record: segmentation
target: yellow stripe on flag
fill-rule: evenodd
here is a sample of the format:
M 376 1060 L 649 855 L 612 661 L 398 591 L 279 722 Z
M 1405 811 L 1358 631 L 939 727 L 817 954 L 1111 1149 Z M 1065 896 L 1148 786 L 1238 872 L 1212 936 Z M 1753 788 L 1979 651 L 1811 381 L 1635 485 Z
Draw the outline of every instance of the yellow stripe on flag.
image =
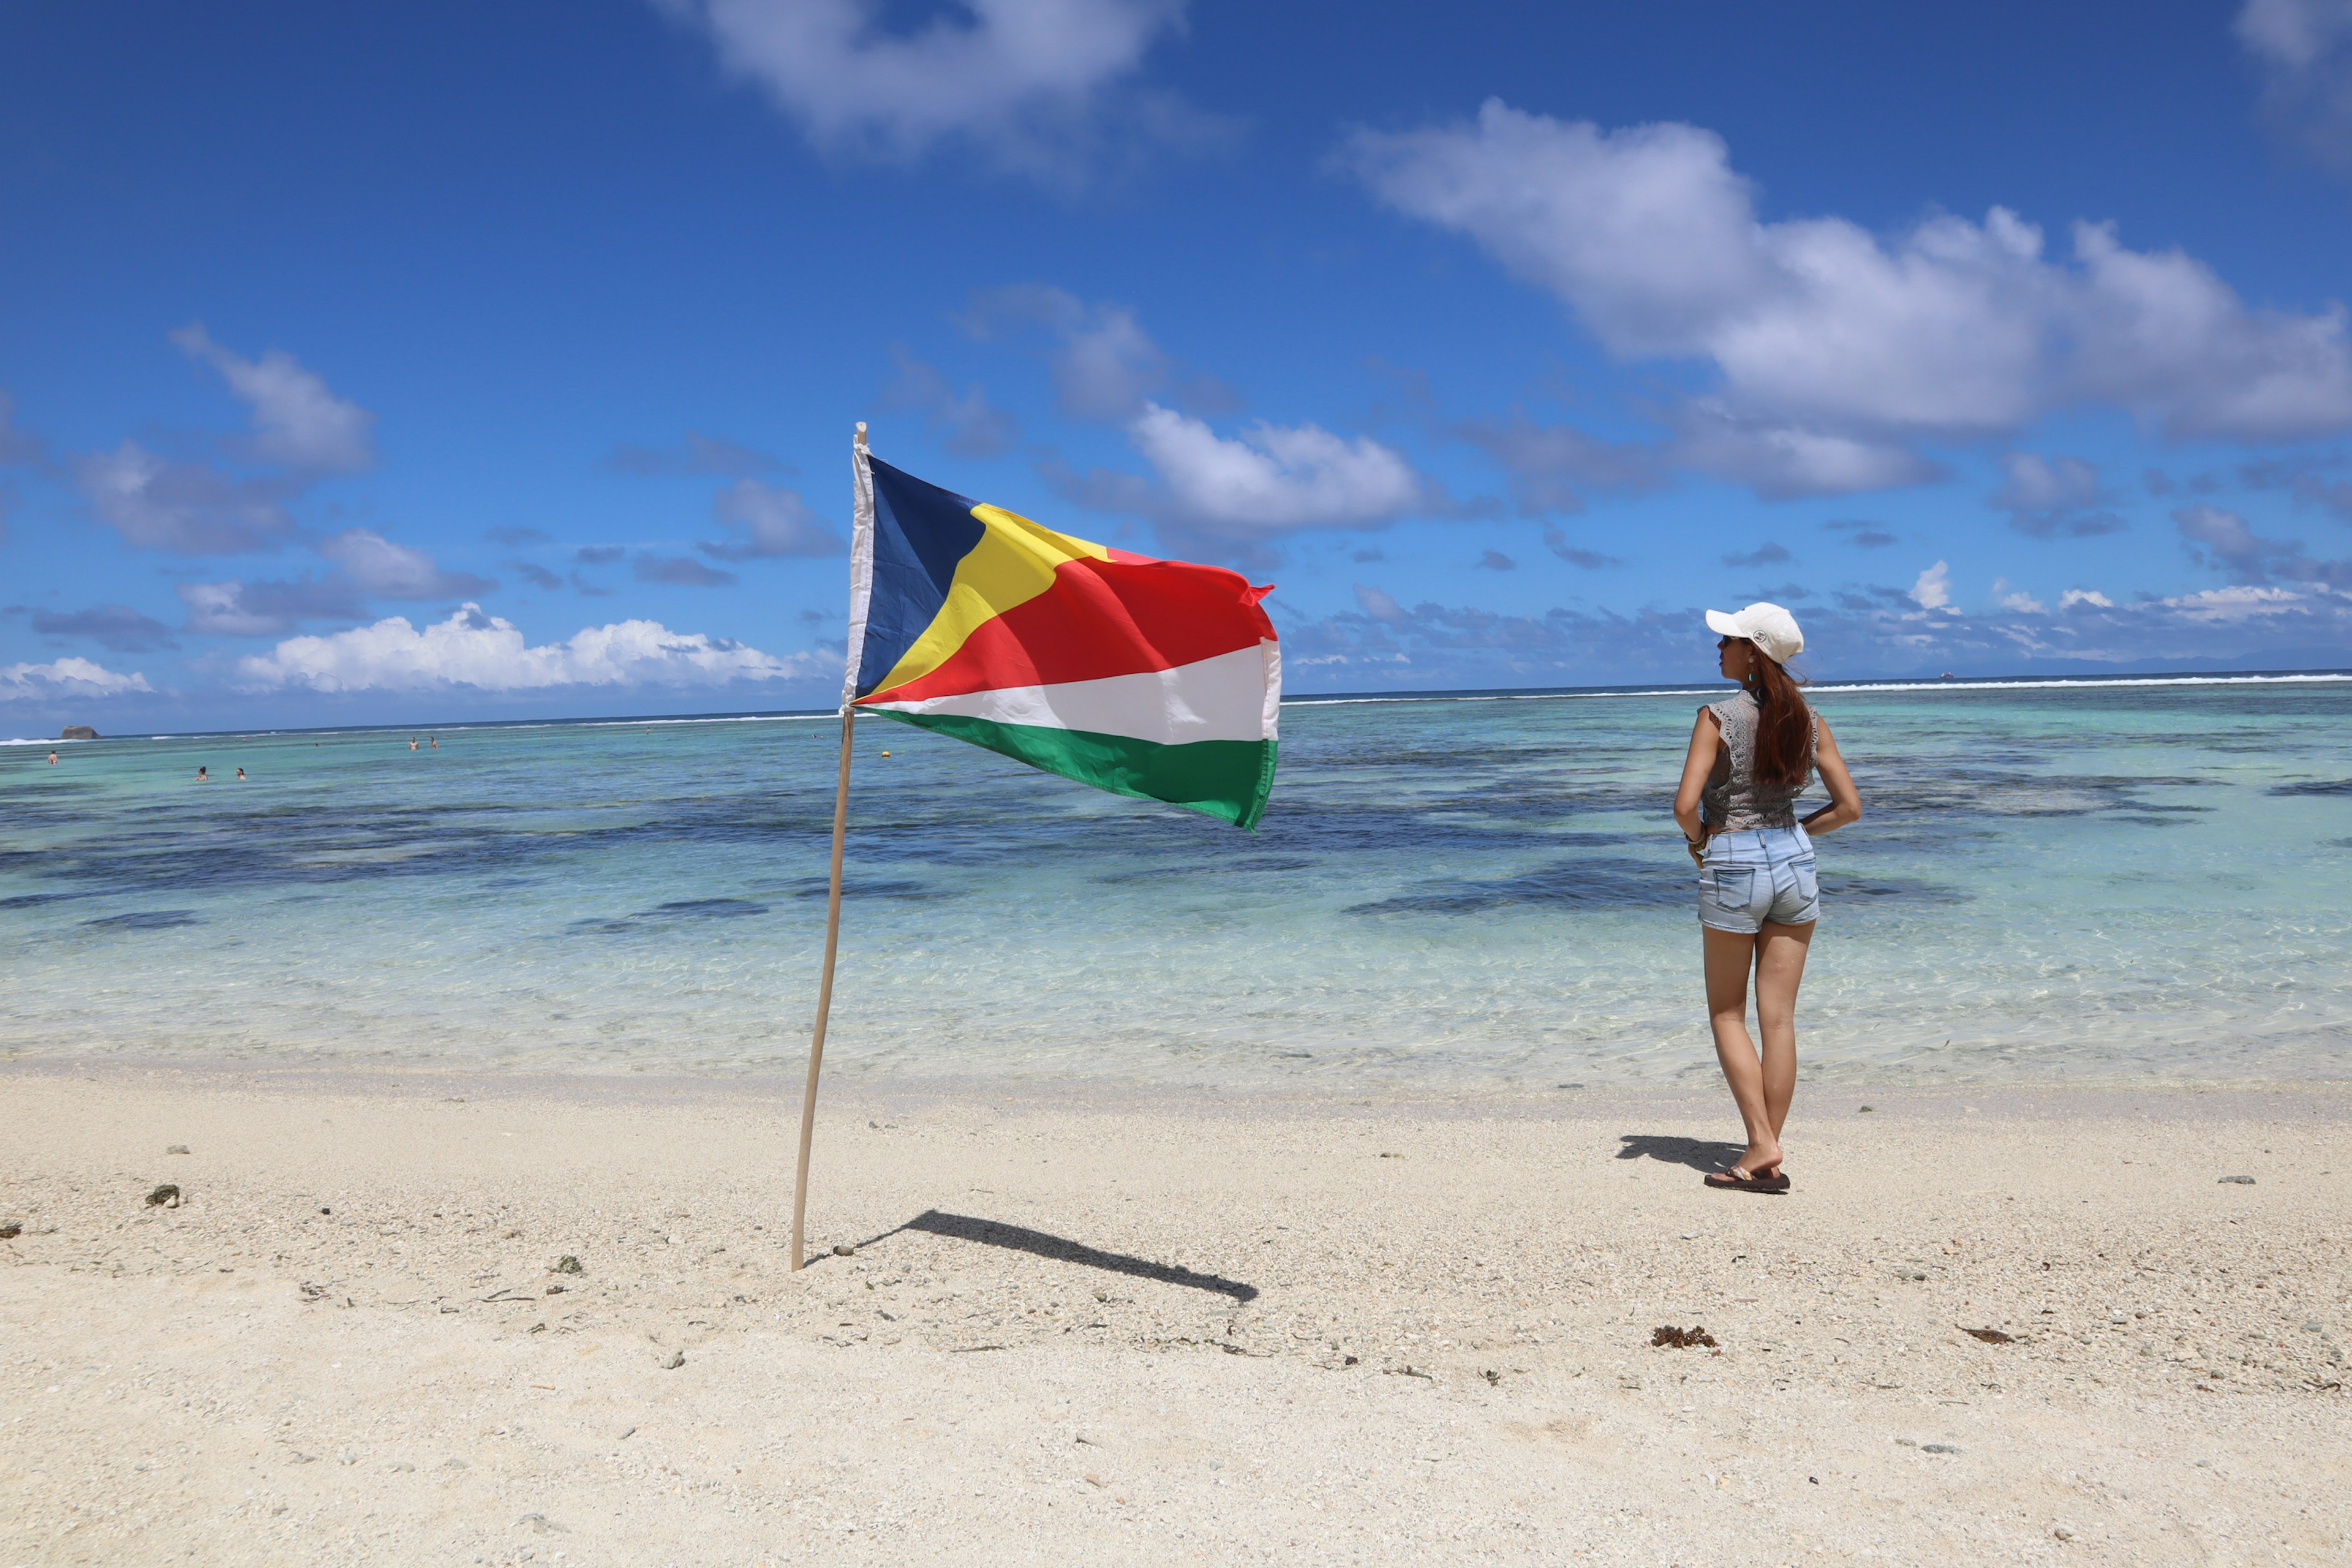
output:
M 971 510 L 987 530 L 982 541 L 960 561 L 940 613 L 874 690 L 878 695 L 931 672 L 955 654 L 980 626 L 1046 592 L 1053 585 L 1056 568 L 1066 561 L 1088 558 L 1108 561 L 1110 553 L 1101 546 L 1055 531 L 993 505 L 979 504 Z

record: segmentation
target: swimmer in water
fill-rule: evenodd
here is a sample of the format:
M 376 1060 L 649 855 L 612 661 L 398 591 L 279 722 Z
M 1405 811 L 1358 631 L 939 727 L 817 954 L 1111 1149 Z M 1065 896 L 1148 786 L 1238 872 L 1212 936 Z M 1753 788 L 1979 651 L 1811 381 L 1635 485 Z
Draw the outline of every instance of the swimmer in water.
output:
M 211 782 L 205 766 L 200 765 L 195 775 L 194 782 L 203 783 Z
M 246 771 L 240 766 L 236 769 L 236 778 L 239 781 L 247 781 L 247 776 Z
M 58 753 L 53 749 L 48 754 L 48 765 L 58 765 L 59 759 Z
M 438 750 L 437 736 L 436 737 L 431 737 L 429 742 L 430 749 Z
M 418 741 L 413 736 L 408 743 L 408 749 L 414 752 L 419 750 Z

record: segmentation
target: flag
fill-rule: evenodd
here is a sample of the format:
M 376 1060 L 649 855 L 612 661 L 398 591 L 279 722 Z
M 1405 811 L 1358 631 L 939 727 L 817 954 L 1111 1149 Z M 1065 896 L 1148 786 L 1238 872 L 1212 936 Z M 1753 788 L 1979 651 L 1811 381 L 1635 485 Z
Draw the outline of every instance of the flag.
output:
M 971 742 L 1054 773 L 1128 795 L 1167 801 L 1253 829 L 1264 810 L 1276 769 L 1280 677 L 1278 637 L 1259 602 L 1270 591 L 1227 569 L 1148 557 L 1092 543 L 927 483 L 869 457 L 856 450 L 856 515 L 845 701 L 856 709 Z

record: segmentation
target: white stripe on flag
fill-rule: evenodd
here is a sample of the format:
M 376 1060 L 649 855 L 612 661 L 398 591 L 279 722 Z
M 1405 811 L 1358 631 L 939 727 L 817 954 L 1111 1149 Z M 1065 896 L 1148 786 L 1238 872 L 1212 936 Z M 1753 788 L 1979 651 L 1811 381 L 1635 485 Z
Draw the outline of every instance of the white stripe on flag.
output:
M 1003 723 L 1093 732 L 1166 744 L 1210 741 L 1258 742 L 1271 737 L 1269 719 L 1279 688 L 1269 689 L 1269 676 L 1278 679 L 1278 667 L 1263 651 L 1275 645 L 1264 643 L 1172 668 L 1084 681 L 996 689 L 917 700 L 862 704 L 870 710 L 971 717 Z

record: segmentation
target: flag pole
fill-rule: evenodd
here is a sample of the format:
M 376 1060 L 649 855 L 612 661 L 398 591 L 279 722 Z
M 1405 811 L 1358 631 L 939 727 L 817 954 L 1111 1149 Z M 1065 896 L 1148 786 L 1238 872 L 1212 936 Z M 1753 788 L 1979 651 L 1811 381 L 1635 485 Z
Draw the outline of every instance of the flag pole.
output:
M 855 720 L 856 655 L 862 638 L 864 602 L 858 563 L 870 561 L 870 548 L 853 552 L 853 605 L 849 666 L 841 713 L 841 742 L 832 836 L 827 925 L 821 979 L 801 1117 L 791 1240 L 791 1270 L 796 1272 L 805 1267 L 803 1228 L 815 1106 L 835 979 L 840 922 L 847 807 Z M 866 466 L 867 426 L 862 421 L 856 425 L 853 455 L 859 542 L 863 546 L 870 537 L 870 479 Z
M 828 917 L 821 981 L 801 1118 L 792 1233 L 792 1269 L 796 1272 L 804 1266 L 803 1225 L 816 1098 L 834 984 L 839 931 L 848 785 L 852 756 L 854 713 L 845 706 L 842 720 L 840 760 L 833 829 Z

